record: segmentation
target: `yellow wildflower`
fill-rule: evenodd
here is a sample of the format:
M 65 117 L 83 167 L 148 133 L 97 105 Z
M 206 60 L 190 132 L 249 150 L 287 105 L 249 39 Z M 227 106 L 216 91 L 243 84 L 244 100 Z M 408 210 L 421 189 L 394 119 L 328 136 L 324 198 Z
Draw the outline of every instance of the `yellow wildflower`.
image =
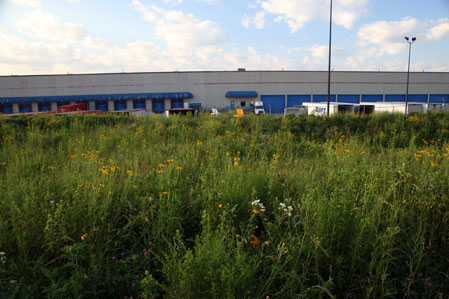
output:
M 221 203 L 217 206 L 220 208 L 222 208 L 222 204 Z
M 413 177 L 413 174 L 409 173 L 407 173 L 407 178 L 409 178 Z
M 88 235 L 89 234 L 83 234 L 82 236 L 81 234 L 81 238 L 80 236 L 81 240 L 85 241 L 83 240 L 87 239 Z
M 165 191 L 161 193 L 164 195 L 167 195 L 169 193 Z
M 150 196 L 147 198 L 151 201 L 153 201 L 153 197 L 151 196 Z
M 178 166 L 177 168 L 176 166 L 176 170 L 178 170 L 178 171 L 183 169 L 181 168 L 183 167 Z
M 431 162 L 431 166 L 434 167 L 439 167 L 439 163 L 436 163 L 432 161 L 429 162 Z
M 168 162 L 166 163 L 171 163 L 175 160 L 172 159 L 170 159 L 166 161 Z
M 108 167 L 107 166 L 103 166 L 100 170 L 103 174 L 107 175 L 108 173 Z
M 257 214 L 261 213 L 256 209 L 253 209 L 252 212 L 257 215 Z
M 159 164 L 160 169 L 161 168 L 165 167 L 165 165 L 163 164 Z
M 156 172 L 159 174 L 162 174 L 163 172 L 164 171 L 160 170 Z

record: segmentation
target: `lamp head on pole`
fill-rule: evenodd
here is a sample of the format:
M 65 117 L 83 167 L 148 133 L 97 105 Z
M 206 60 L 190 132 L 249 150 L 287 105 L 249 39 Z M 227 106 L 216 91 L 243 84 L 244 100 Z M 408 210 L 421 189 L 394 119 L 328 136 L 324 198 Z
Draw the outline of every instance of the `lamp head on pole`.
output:
M 405 36 L 407 37 L 404 37 L 406 41 L 409 41 L 409 37 Z
M 413 42 L 416 41 L 416 37 L 413 37 L 412 40 Z

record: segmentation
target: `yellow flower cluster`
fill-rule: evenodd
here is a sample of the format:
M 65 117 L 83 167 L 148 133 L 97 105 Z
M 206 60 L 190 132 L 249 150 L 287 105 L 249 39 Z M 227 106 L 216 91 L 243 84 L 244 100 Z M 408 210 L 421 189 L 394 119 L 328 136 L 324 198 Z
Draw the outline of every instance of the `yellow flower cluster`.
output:
M 15 138 L 13 136 L 9 135 L 3 135 L 2 138 L 3 141 L 13 140 Z
M 107 175 L 111 173 L 117 172 L 115 171 L 120 169 L 120 167 L 118 166 L 109 166 L 105 165 L 101 167 L 100 170 L 103 173 L 101 174 Z

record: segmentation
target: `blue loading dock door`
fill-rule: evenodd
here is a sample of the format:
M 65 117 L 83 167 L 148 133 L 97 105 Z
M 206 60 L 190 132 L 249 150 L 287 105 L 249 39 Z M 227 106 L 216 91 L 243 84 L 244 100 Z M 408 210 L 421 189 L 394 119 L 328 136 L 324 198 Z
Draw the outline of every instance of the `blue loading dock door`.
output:
M 388 95 L 385 95 L 385 102 L 405 102 L 405 95 L 399 94 L 393 94 Z
M 145 109 L 145 102 L 143 101 L 134 101 L 134 109 Z
M 408 102 L 417 103 L 427 103 L 428 96 L 425 94 L 409 94 L 408 97 Z
M 31 112 L 31 105 L 29 104 L 25 104 L 27 105 L 20 105 L 20 112 L 23 113 L 27 113 Z
M 1 107 L 1 113 L 6 114 L 12 114 L 12 107 L 9 105 L 4 105 L 2 106 Z
M 164 112 L 164 100 L 154 100 L 153 98 L 152 102 L 153 108 L 153 112 L 157 113 L 161 113 Z
M 383 102 L 383 95 L 379 94 L 369 94 L 365 95 L 362 95 L 362 102 Z
M 171 102 L 171 107 L 172 109 L 177 108 L 183 108 L 183 100 L 181 99 L 173 99 Z
M 430 95 L 430 103 L 449 103 L 449 95 L 439 94 L 441 95 Z
M 126 102 L 115 102 L 115 110 L 117 111 L 126 110 Z
M 107 103 L 102 102 L 98 102 L 96 103 L 97 109 L 98 110 L 99 110 L 103 112 L 107 112 L 108 111 L 108 107 Z
M 50 104 L 40 104 L 39 107 L 39 111 L 43 112 L 47 112 L 51 111 L 51 107 Z
M 328 95 L 313 95 L 313 102 L 316 103 L 321 103 L 326 102 L 327 104 L 328 99 Z M 330 97 L 330 102 L 336 102 L 336 96 L 335 94 L 331 94 Z
M 304 102 L 311 102 L 311 95 L 287 95 L 287 107 L 291 107 L 303 105 Z
M 345 103 L 350 103 L 359 104 L 360 102 L 360 95 L 338 95 L 338 102 Z
M 261 99 L 263 102 L 264 108 L 266 113 L 278 114 L 282 114 L 284 113 L 285 103 L 285 96 L 283 95 L 261 95 Z

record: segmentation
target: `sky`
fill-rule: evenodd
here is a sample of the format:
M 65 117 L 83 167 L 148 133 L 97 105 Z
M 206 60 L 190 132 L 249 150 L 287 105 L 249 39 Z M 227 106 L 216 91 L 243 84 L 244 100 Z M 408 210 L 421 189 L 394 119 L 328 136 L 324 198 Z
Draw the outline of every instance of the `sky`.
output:
M 0 75 L 57 74 L 180 71 L 234 71 L 241 67 L 247 70 L 328 70 L 329 16 L 330 0 L 49 0 L 0 0 Z M 333 0 L 332 53 L 332 70 L 337 71 L 407 71 L 409 45 L 403 36 L 416 37 L 416 42 L 412 46 L 410 71 L 449 72 L 449 0 Z

